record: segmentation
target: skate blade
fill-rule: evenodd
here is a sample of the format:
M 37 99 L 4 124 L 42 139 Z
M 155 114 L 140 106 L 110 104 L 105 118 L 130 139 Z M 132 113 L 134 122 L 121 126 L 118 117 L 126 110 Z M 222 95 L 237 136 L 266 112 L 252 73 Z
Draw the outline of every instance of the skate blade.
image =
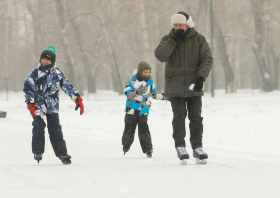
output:
M 183 159 L 182 161 L 181 159 L 181 164 L 184 165 L 188 164 L 187 163 L 187 159 Z
M 195 158 L 196 165 L 197 164 L 206 164 L 207 163 L 207 159 L 203 159 L 201 160 L 197 158 Z

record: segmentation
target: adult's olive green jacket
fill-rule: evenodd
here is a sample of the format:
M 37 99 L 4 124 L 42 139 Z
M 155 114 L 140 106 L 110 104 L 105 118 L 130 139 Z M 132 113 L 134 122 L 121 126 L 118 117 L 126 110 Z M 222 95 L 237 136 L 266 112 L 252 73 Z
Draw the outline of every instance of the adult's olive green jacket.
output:
M 189 86 L 194 83 L 197 76 L 201 76 L 205 81 L 209 74 L 212 67 L 213 60 L 212 56 L 211 51 L 205 37 L 198 33 L 194 28 L 190 29 L 190 30 L 184 39 L 176 42 L 172 39 L 172 36 L 175 32 L 173 28 L 168 35 L 164 36 L 155 51 L 155 55 L 158 60 L 162 62 L 166 62 L 165 73 L 165 96 L 172 97 L 187 97 L 200 96 L 204 95 L 203 90 L 200 92 L 196 92 L 189 90 Z

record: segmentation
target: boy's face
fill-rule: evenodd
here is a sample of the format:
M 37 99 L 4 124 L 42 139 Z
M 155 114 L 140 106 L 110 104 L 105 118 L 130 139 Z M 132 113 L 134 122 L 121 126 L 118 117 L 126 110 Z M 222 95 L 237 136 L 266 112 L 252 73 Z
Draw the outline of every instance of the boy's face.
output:
M 151 72 L 150 70 L 144 70 L 141 75 L 145 77 L 149 77 Z
M 49 60 L 45 58 L 43 58 L 41 59 L 41 63 L 44 67 L 45 66 L 52 64 L 53 63 Z

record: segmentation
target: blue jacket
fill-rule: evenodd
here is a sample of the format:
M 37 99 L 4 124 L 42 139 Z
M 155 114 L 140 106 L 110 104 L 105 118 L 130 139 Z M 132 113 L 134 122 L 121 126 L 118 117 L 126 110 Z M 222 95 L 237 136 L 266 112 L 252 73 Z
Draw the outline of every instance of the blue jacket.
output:
M 69 81 L 64 74 L 64 73 L 57 68 L 53 65 L 46 66 L 42 66 L 39 61 L 36 66 L 36 68 L 26 77 L 23 89 L 24 95 L 26 100 L 25 101 L 27 105 L 33 103 L 35 104 L 36 109 L 43 111 L 46 114 L 58 113 L 59 109 L 59 87 L 61 87 L 64 92 L 71 97 L 71 99 L 75 102 L 76 98 L 80 96 L 78 92 Z
M 146 86 L 144 87 L 145 93 L 139 96 L 139 92 L 132 86 L 140 81 L 137 78 L 135 72 L 134 75 L 127 85 L 126 85 L 124 94 L 127 98 L 126 104 L 126 108 L 125 112 L 128 114 L 148 115 L 151 104 L 151 97 L 155 99 L 162 100 L 164 100 L 164 95 L 157 91 L 155 87 L 152 79 L 150 79 L 146 82 Z

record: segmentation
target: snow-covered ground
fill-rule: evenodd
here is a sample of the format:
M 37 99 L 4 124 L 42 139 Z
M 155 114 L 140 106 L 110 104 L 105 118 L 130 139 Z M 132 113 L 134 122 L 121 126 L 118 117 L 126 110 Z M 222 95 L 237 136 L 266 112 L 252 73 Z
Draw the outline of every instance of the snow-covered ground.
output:
M 204 136 L 204 148 L 210 156 L 207 165 L 197 165 L 194 160 L 187 135 L 187 149 L 191 157 L 186 165 L 181 165 L 175 150 L 172 137 L 172 111 L 169 102 L 158 101 L 154 100 L 148 121 L 153 141 L 154 149 L 153 158 L 147 158 L 141 151 L 137 134 L 130 151 L 124 156 L 122 151 L 121 138 L 124 126 L 124 111 L 125 97 L 110 91 L 99 91 L 88 98 L 84 97 L 85 114 L 81 116 L 74 109 L 75 104 L 61 90 L 60 111 L 60 120 L 69 153 L 72 157 L 72 165 L 63 165 L 54 155 L 46 131 L 46 150 L 39 166 L 33 158 L 31 151 L 32 119 L 26 107 L 22 93 L 10 93 L 8 102 L 4 91 L 0 93 L 0 111 L 8 111 L 6 119 L 0 118 L 0 197 L 7 198 L 15 197 L 32 198 L 59 198 L 66 197 L 85 198 L 89 197 L 108 198 L 162 198 L 181 197 L 210 198 L 252 198 L 265 197 L 276 198 L 280 197 L 279 187 L 280 175 L 280 92 L 263 93 L 259 91 L 241 90 L 234 94 L 226 94 L 222 91 L 217 90 L 214 99 L 207 93 L 203 98 Z

